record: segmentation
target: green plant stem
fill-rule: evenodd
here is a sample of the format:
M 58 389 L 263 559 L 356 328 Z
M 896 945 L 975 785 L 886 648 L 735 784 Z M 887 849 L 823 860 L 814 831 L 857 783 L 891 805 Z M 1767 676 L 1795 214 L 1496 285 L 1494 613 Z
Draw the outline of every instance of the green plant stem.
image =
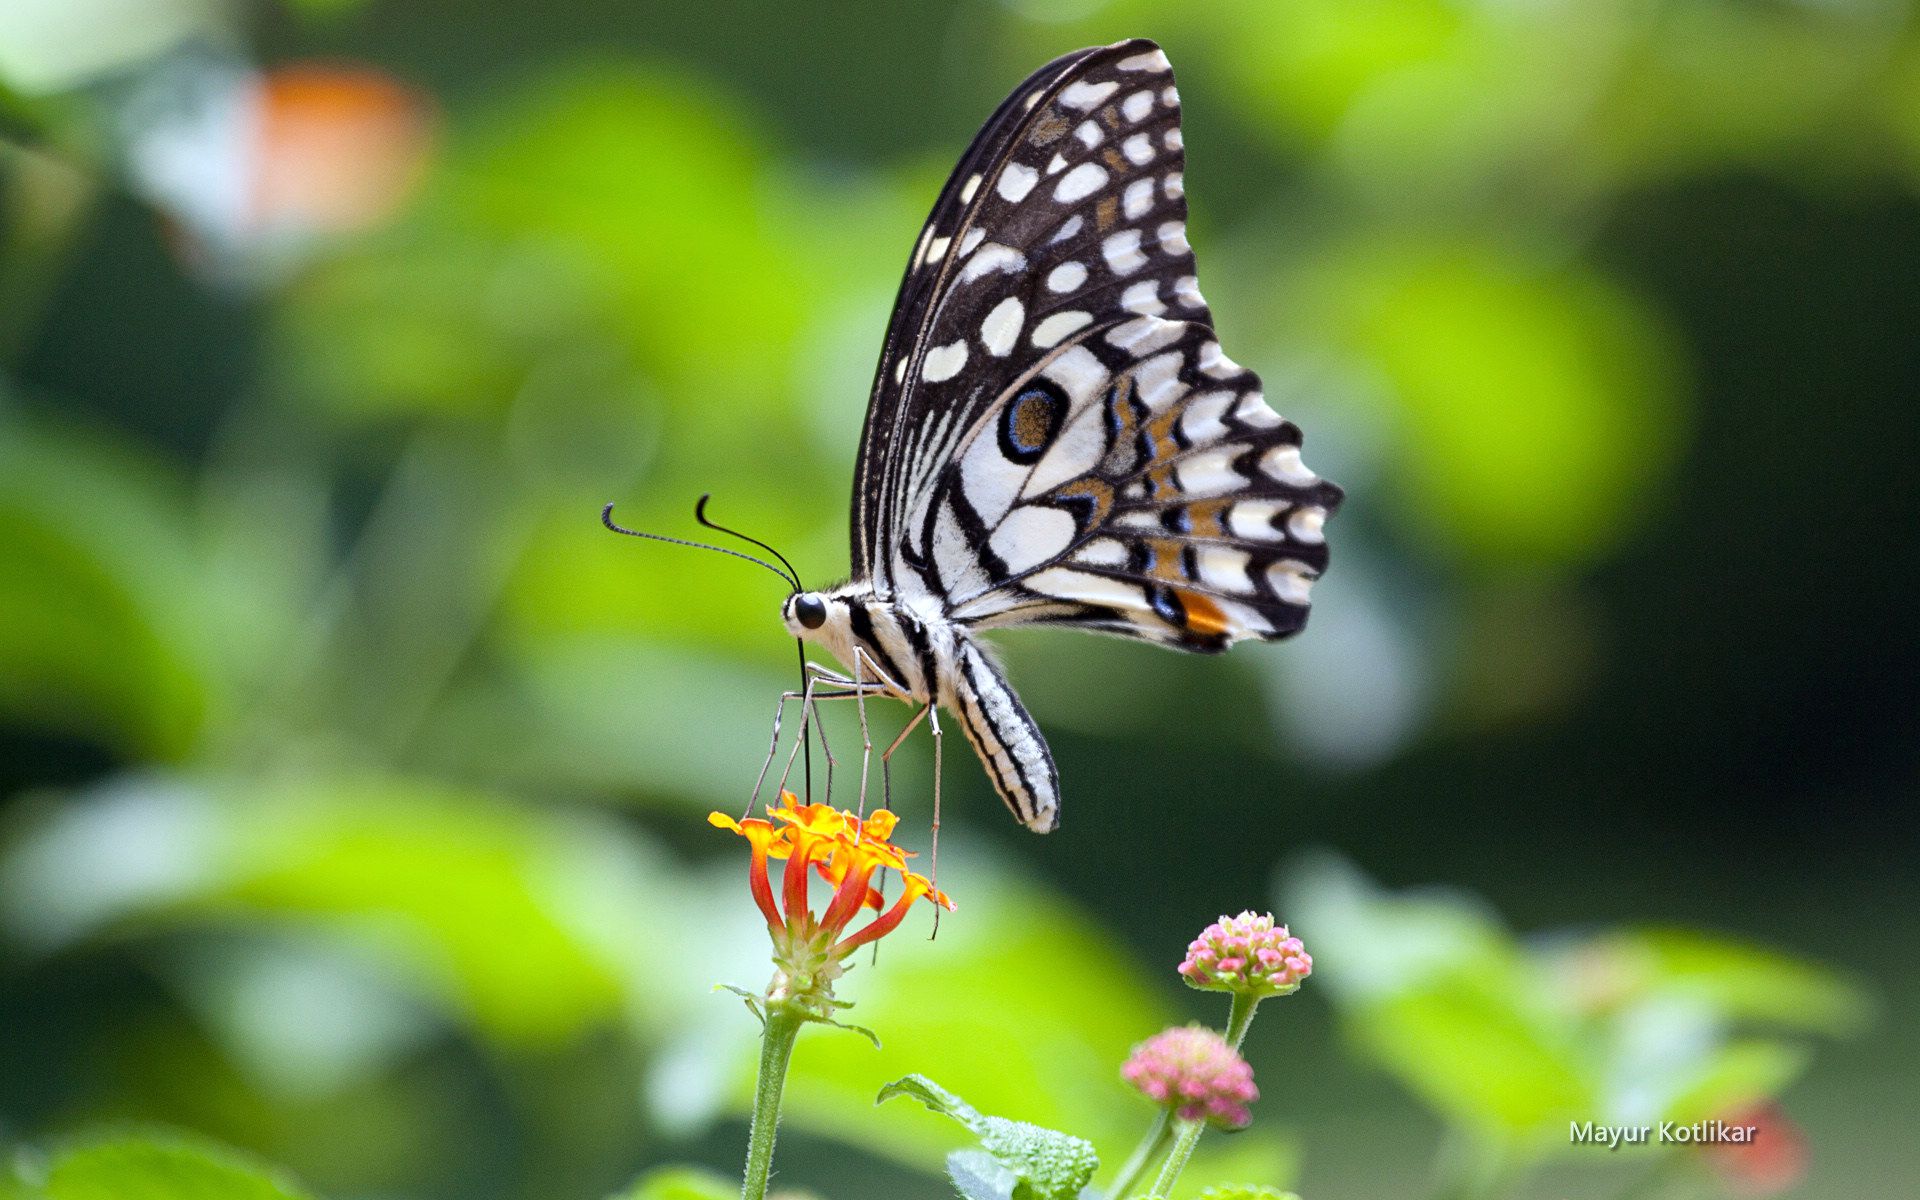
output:
M 798 1032 L 805 1021 L 799 1013 L 784 1005 L 770 1005 L 766 1012 L 742 1194 L 743 1200 L 763 1200 L 767 1190 L 785 1080 Z
M 1126 1200 L 1144 1172 L 1155 1160 L 1164 1148 L 1171 1134 L 1171 1111 L 1163 1108 L 1157 1116 L 1153 1125 L 1122 1168 L 1107 1194 L 1110 1200 Z
M 1261 998 L 1234 991 L 1232 995 L 1229 1019 L 1224 1037 L 1231 1047 L 1238 1052 L 1254 1017 Z
M 1166 1200 L 1206 1127 L 1206 1120 L 1178 1120 L 1176 1139 L 1148 1196 L 1148 1200 Z

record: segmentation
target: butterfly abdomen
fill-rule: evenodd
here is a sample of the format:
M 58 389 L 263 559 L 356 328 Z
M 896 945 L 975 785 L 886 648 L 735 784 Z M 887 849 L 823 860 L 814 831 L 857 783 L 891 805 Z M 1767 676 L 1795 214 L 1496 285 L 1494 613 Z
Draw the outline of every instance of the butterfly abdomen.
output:
M 956 635 L 952 672 L 943 682 L 942 705 L 956 715 L 987 770 L 994 787 L 1018 821 L 1036 832 L 1049 832 L 1058 825 L 1060 802 L 1058 771 L 1037 724 L 988 655 L 964 633 Z

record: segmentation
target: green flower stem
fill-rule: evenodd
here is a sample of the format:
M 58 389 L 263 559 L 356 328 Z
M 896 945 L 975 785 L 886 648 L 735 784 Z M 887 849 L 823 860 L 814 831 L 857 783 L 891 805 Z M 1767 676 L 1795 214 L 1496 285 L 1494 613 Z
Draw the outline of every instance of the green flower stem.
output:
M 806 1019 L 793 1005 L 776 1004 L 767 1006 L 742 1194 L 743 1200 L 763 1200 L 769 1183 L 772 1157 L 779 1119 L 782 1093 L 796 1037 Z
M 1163 1108 L 1157 1116 L 1153 1125 L 1120 1171 L 1114 1183 L 1107 1193 L 1111 1200 L 1126 1200 L 1144 1172 L 1155 1160 L 1166 1146 L 1171 1134 L 1171 1110 Z
M 1167 1200 L 1178 1177 L 1184 1168 L 1207 1124 L 1205 1119 L 1197 1120 L 1181 1120 L 1176 1123 L 1177 1137 L 1148 1196 L 1148 1200 Z
M 1237 1054 L 1253 1019 L 1261 997 L 1242 992 L 1236 991 L 1232 993 L 1229 1019 L 1224 1038 Z

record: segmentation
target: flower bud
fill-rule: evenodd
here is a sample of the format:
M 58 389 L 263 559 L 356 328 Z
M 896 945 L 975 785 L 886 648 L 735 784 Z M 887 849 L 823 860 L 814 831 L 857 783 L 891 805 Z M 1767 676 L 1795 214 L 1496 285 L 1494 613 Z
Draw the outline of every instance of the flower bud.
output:
M 1123 1077 L 1153 1101 L 1171 1109 L 1183 1120 L 1207 1120 L 1222 1128 L 1237 1129 L 1251 1123 L 1249 1104 L 1259 1098 L 1251 1067 L 1215 1031 L 1196 1024 L 1171 1028 L 1136 1046 L 1122 1070 Z
M 1189 985 L 1199 989 L 1241 993 L 1261 998 L 1292 993 L 1312 970 L 1312 961 L 1299 938 L 1291 936 L 1286 926 L 1275 924 L 1273 916 L 1245 911 L 1234 917 L 1223 916 L 1191 943 L 1178 971 Z

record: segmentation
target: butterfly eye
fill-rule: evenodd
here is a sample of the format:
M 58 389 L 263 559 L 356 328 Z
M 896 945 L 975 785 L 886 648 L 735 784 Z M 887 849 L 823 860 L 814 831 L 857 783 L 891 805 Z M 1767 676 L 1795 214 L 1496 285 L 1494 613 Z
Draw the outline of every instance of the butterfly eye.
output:
M 794 614 L 800 624 L 809 629 L 819 629 L 827 620 L 827 610 L 824 601 L 816 595 L 807 594 L 798 597 L 794 603 Z

